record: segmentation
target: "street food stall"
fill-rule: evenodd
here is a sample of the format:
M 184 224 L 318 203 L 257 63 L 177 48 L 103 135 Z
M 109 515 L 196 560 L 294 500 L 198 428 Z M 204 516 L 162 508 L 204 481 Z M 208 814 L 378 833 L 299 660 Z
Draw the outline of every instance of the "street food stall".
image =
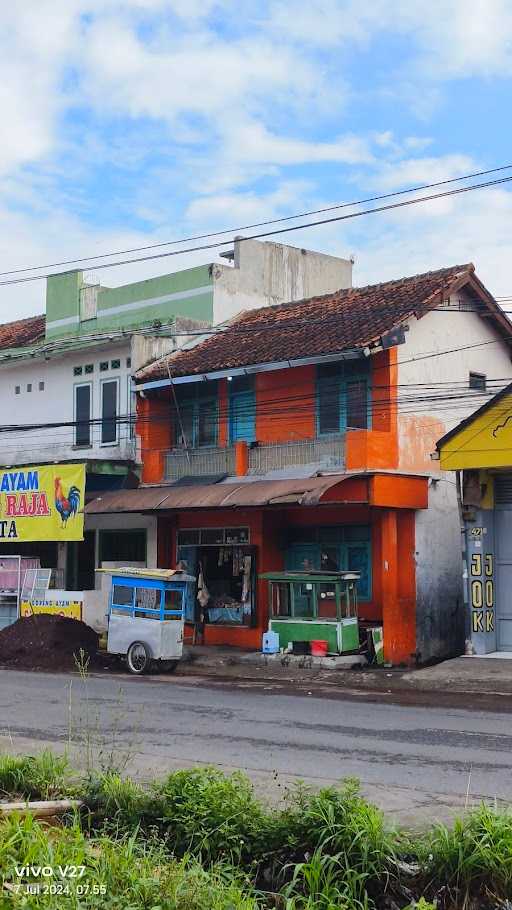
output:
M 108 619 L 107 652 L 119 655 L 125 659 L 130 672 L 139 675 L 148 671 L 153 664 L 173 672 L 182 656 L 185 602 L 189 585 L 195 584 L 195 578 L 180 570 L 122 567 L 103 571 L 112 575 Z
M 327 643 L 327 653 L 336 654 L 357 650 L 359 646 L 359 635 L 357 585 L 360 575 L 354 572 L 330 572 L 310 570 L 263 573 L 260 577 L 269 581 L 269 630 L 279 635 L 279 647 L 284 650 L 296 647 L 295 643 L 309 643 L 313 641 L 323 641 Z

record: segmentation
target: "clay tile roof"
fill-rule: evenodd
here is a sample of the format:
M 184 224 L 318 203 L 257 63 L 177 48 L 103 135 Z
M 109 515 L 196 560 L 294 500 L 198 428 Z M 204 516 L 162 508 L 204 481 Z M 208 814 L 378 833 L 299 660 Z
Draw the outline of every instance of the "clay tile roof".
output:
M 297 302 L 275 305 L 244 312 L 235 320 L 199 344 L 156 361 L 137 373 L 137 382 L 144 382 L 166 378 L 169 369 L 173 377 L 238 368 L 252 364 L 269 363 L 337 353 L 347 349 L 364 347 L 413 316 L 420 316 L 447 297 L 451 290 L 472 279 L 484 297 L 489 298 L 488 307 L 498 309 L 490 294 L 476 278 L 473 264 L 469 263 L 374 285 L 343 290 Z M 506 325 L 502 329 L 508 335 L 512 335 L 512 327 L 507 331 Z
M 0 325 L 0 350 L 28 346 L 44 339 L 45 335 L 45 315 L 38 315 L 6 323 Z

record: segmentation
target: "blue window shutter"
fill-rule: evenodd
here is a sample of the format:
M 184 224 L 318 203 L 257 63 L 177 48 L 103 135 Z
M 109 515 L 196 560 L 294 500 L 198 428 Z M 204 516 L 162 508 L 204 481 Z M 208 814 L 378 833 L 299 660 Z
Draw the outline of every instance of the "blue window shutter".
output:
M 247 442 L 251 442 L 255 440 L 256 408 L 256 401 L 254 388 L 250 388 L 243 391 L 236 391 L 236 387 L 233 393 L 230 388 L 229 407 L 229 419 L 230 439 L 231 443 L 242 440 Z

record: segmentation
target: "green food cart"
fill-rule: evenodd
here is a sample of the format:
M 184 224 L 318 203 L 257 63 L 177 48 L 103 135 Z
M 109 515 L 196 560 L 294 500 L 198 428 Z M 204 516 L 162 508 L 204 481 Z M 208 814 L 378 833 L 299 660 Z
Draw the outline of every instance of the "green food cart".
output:
M 269 585 L 269 630 L 279 634 L 279 647 L 286 650 L 295 642 L 326 641 L 328 653 L 337 654 L 357 650 L 359 646 L 359 630 L 357 612 L 357 582 L 360 576 L 353 572 L 330 572 L 314 571 L 289 571 L 264 573 L 260 577 L 267 580 Z

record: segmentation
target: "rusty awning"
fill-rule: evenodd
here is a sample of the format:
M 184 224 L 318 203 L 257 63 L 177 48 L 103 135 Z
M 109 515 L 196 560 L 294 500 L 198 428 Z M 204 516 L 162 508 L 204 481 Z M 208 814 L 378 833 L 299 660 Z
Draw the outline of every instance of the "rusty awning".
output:
M 259 507 L 282 505 L 314 506 L 320 504 L 365 504 L 404 508 L 427 508 L 427 478 L 423 476 L 373 472 L 332 474 L 307 478 L 244 481 L 207 484 L 175 484 L 141 487 L 137 489 L 106 492 L 97 496 L 86 505 L 84 510 L 86 515 L 202 509 L 222 508 Z
M 125 490 L 106 492 L 97 496 L 85 506 L 85 514 L 160 511 L 183 509 L 244 507 L 286 504 L 313 505 L 318 504 L 326 493 L 349 479 L 354 480 L 356 476 L 340 474 L 308 478 L 271 480 L 231 483 L 172 485 L 141 487 L 135 490 Z M 367 502 L 366 492 L 364 483 L 360 488 L 360 492 L 364 497 L 358 501 Z

